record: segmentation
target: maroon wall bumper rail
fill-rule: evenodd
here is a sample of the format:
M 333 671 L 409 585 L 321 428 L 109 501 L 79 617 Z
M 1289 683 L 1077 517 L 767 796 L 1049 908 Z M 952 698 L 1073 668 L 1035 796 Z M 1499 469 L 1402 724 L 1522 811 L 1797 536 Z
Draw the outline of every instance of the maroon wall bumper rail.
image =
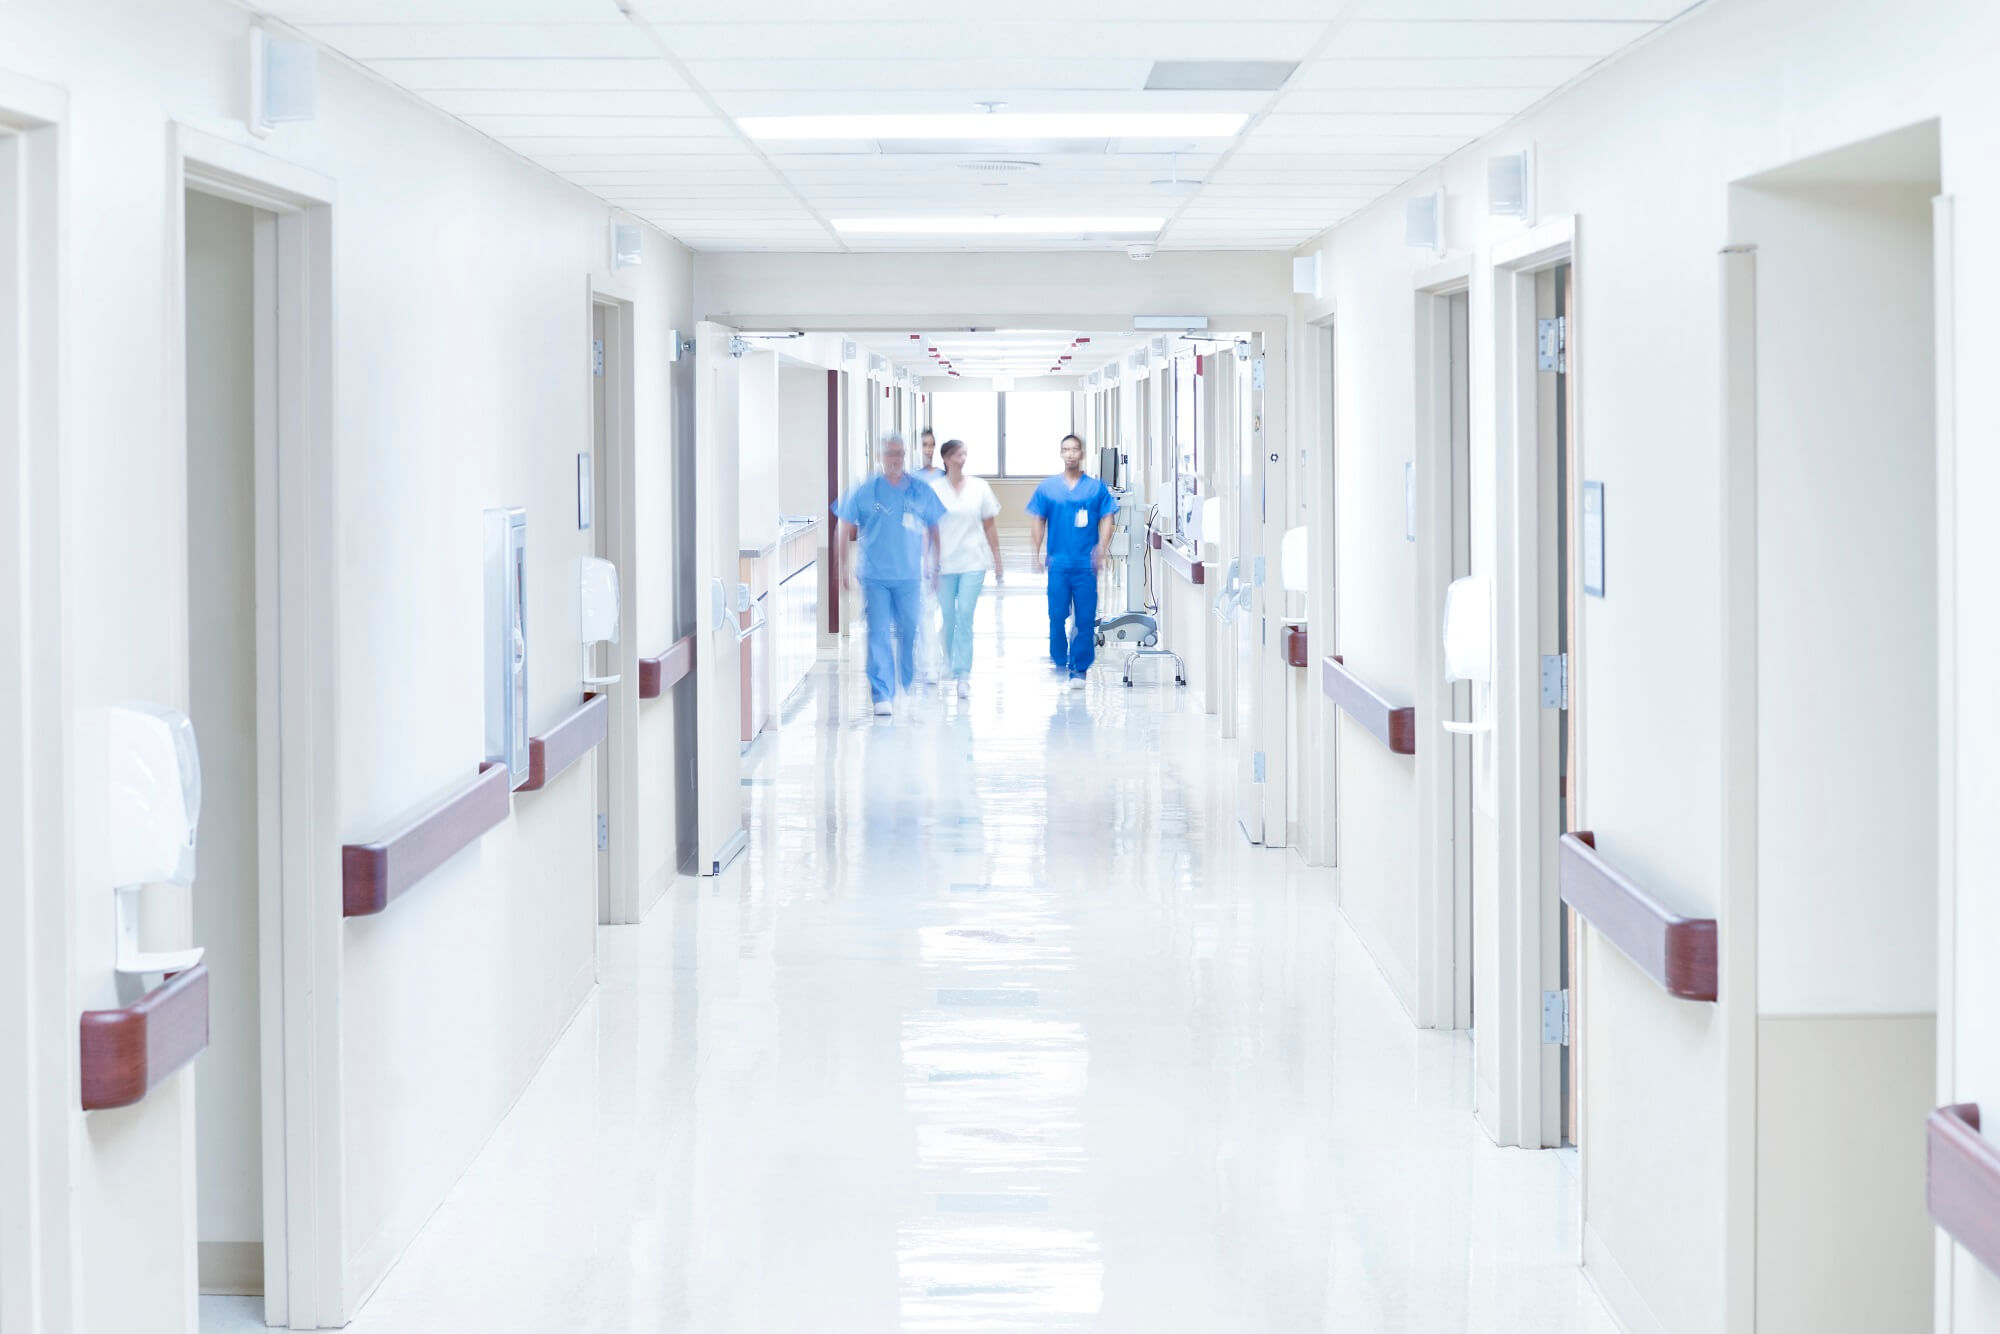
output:
M 1176 545 L 1157 541 L 1159 535 L 1155 533 L 1156 545 L 1164 565 L 1193 585 L 1205 585 L 1205 564 L 1200 560 L 1192 557 Z
M 659 698 L 692 672 L 695 637 L 689 635 L 678 640 L 659 656 L 639 658 L 639 694 L 641 699 Z
M 381 913 L 389 902 L 507 818 L 510 808 L 510 775 L 505 765 L 489 762 L 481 765 L 476 777 L 377 842 L 345 845 L 342 850 L 343 916 L 352 917 Z
M 1580 831 L 1562 836 L 1560 854 L 1560 897 L 1674 997 L 1711 1002 L 1717 999 L 1718 975 L 1717 922 L 1713 919 L 1690 919 L 1673 913 L 1598 855 L 1592 832 Z
M 1283 626 L 1281 634 L 1284 659 L 1290 667 L 1304 668 L 1310 665 L 1308 628 L 1300 623 Z
M 137 1103 L 168 1077 L 195 1058 L 209 1043 L 208 971 L 203 963 L 173 976 L 129 1006 L 108 1010 L 84 1011 L 80 1018 L 81 1107 L 85 1110 L 117 1108 Z
M 529 738 L 530 775 L 517 791 L 533 791 L 543 788 L 564 770 L 605 740 L 608 735 L 609 700 L 605 695 L 591 695 L 545 734 Z
M 1980 1116 L 1977 1104 L 1956 1104 L 1932 1111 L 1926 1125 L 1927 1207 L 1933 1221 L 1988 1268 L 2000 1273 L 2000 1150 L 1980 1133 Z
M 1329 655 L 1322 660 L 1322 692 L 1340 708 L 1394 753 L 1414 756 L 1416 749 L 1416 724 L 1414 707 L 1395 707 L 1346 669 L 1341 655 Z

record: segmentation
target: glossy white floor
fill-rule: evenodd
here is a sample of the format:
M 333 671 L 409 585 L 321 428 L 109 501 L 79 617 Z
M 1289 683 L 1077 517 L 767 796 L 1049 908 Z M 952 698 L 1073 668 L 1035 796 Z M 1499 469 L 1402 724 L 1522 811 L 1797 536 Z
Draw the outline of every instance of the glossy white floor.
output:
M 751 848 L 719 881 L 684 881 L 644 926 L 603 931 L 599 989 L 493 1140 L 351 1327 L 362 1334 L 525 1331 L 872 1331 L 929 1330 L 1607 1332 L 1613 1329 L 1575 1267 L 1575 1179 L 1558 1155 L 1494 1149 L 1469 1115 L 1470 1043 L 1413 1029 L 1337 912 L 1335 875 L 1244 844 L 1231 816 L 1227 746 L 1184 690 L 1119 684 L 1113 660 L 1074 695 L 1048 670 L 1041 583 L 1021 578 L 983 601 L 972 700 L 915 699 L 889 723 L 871 719 L 858 651 L 826 661 L 745 761 Z M 254 1300 L 204 1299 L 204 1330 L 260 1329 Z

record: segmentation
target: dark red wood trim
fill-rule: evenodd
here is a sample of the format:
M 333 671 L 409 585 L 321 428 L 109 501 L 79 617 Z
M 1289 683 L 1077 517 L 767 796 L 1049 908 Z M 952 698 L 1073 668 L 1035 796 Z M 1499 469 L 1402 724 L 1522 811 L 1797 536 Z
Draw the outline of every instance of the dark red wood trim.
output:
M 1163 544 L 1158 548 L 1164 564 L 1192 584 L 1201 585 L 1205 583 L 1205 567 L 1201 560 L 1191 558 L 1178 546 L 1171 544 Z
M 1560 847 L 1560 897 L 1670 994 L 1689 1000 L 1716 1001 L 1718 978 L 1717 922 L 1713 919 L 1692 919 L 1677 915 L 1602 858 L 1595 849 L 1594 833 L 1581 831 L 1563 835 Z
M 1284 625 L 1281 631 L 1282 642 L 1285 661 L 1291 667 L 1304 668 L 1310 665 L 1308 628 L 1304 625 Z
M 118 1009 L 86 1011 L 80 1016 L 81 1107 L 86 1111 L 128 1106 L 135 1103 L 205 1049 L 209 1041 L 208 971 L 201 963 L 174 975 L 130 1005 Z
M 608 737 L 609 698 L 602 695 L 585 696 L 581 704 L 543 735 L 531 737 L 529 742 L 530 776 L 517 790 L 522 791 L 540 790 Z
M 1396 754 L 1414 755 L 1416 751 L 1416 715 L 1413 707 L 1396 707 L 1365 684 L 1346 667 L 1341 655 L 1329 655 L 1322 660 L 1322 693 Z
M 1927 1202 L 1931 1219 L 1991 1271 L 2000 1272 L 2000 1150 L 1980 1133 L 1980 1114 L 1977 1104 L 1957 1104 L 1936 1109 L 1926 1120 Z
M 677 641 L 660 655 L 653 657 L 642 657 L 639 661 L 640 699 L 658 698 L 688 676 L 693 666 L 694 636 L 688 635 Z
M 379 841 L 346 845 L 342 847 L 343 916 L 352 917 L 379 914 L 395 898 L 507 818 L 511 807 L 509 773 L 504 764 L 489 762 L 480 766 L 477 776 Z
M 834 511 L 834 505 L 840 493 L 839 460 L 839 394 L 840 374 L 839 370 L 828 370 L 827 375 L 827 463 L 826 492 L 828 508 L 828 582 L 827 633 L 838 634 L 840 627 L 840 600 L 842 584 L 842 545 L 838 519 Z

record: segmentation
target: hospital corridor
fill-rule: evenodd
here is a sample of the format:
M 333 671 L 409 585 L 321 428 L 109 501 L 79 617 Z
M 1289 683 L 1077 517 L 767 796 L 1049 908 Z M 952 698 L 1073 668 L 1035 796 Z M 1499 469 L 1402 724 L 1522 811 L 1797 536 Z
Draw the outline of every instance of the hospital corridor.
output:
M 2000 6 L 1978 0 L 1041 0 L 928 10 L 881 0 L 0 0 L 0 1223 L 0 1334 L 987 1334 L 2000 1334 L 2000 973 L 2000 745 L 1995 432 Z

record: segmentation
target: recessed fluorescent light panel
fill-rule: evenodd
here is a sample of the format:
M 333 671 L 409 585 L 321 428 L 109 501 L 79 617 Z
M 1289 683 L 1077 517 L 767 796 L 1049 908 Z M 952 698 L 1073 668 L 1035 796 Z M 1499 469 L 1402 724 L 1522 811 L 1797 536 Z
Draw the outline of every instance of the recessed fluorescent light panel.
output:
M 1157 233 L 1165 224 L 1162 217 L 1015 217 L 908 217 L 832 219 L 832 226 L 841 233 L 858 235 L 1124 235 Z
M 1131 112 L 1127 113 L 1020 113 L 875 114 L 743 117 L 736 124 L 751 139 L 789 141 L 830 140 L 965 140 L 972 141 L 1058 139 L 1217 139 L 1233 137 L 1249 119 L 1246 113 Z
M 1298 67 L 1296 62 L 1250 60 L 1171 60 L 1155 62 L 1144 86 L 1147 90 L 1270 91 L 1280 88 Z

